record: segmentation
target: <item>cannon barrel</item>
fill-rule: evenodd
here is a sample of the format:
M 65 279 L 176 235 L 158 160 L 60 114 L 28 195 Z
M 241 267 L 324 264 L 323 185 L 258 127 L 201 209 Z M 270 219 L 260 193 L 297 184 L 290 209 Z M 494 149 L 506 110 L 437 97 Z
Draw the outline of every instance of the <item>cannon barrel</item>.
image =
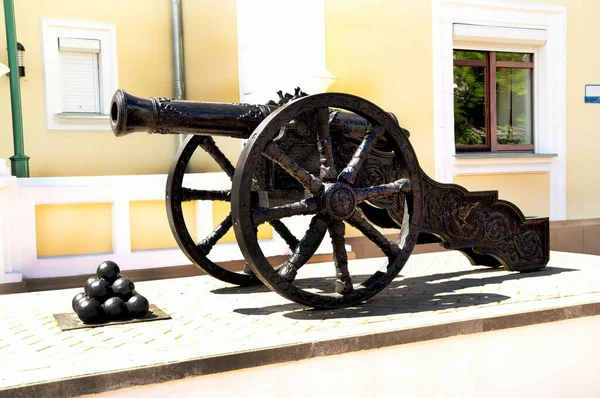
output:
M 118 137 L 138 132 L 146 132 L 152 134 L 190 134 L 232 137 L 242 139 L 248 138 L 256 127 L 272 112 L 278 107 L 274 105 L 260 105 L 236 103 L 220 103 L 177 100 L 162 98 L 143 98 L 132 95 L 120 89 L 116 91 L 111 102 L 110 113 L 110 123 L 114 134 Z M 344 112 L 338 112 L 331 122 L 330 128 L 332 133 L 340 133 L 352 136 L 363 137 L 370 125 L 365 119 L 355 114 Z M 393 114 L 389 113 L 396 122 L 396 118 Z M 409 131 L 403 130 L 407 136 Z
M 276 107 L 272 106 L 187 101 L 162 98 L 141 98 L 130 94 L 122 90 L 117 90 L 112 99 L 110 117 L 111 128 L 116 136 L 122 136 L 137 132 L 147 132 L 151 134 L 196 134 L 242 138 L 248 138 L 254 129 Z

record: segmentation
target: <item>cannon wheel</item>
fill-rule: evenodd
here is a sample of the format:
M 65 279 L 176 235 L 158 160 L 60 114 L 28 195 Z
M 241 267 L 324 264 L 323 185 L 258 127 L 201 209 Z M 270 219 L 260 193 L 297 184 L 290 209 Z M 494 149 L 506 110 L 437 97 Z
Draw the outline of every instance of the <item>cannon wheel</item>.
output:
M 182 202 L 199 200 L 222 201 L 230 201 L 230 190 L 213 191 L 183 187 L 184 176 L 190 160 L 197 149 L 201 148 L 209 154 L 226 174 L 231 178 L 234 172 L 234 167 L 224 154 L 219 149 L 212 138 L 208 136 L 193 135 L 188 137 L 180 147 L 169 171 L 166 188 L 166 199 L 167 213 L 170 227 L 177 243 L 189 260 L 207 273 L 223 281 L 241 286 L 260 285 L 260 281 L 254 274 L 234 272 L 221 267 L 207 257 L 213 247 L 231 228 L 231 216 L 226 217 L 209 236 L 197 243 L 193 239 L 186 225 L 182 207 Z
M 232 215 L 236 238 L 244 256 L 257 276 L 270 288 L 288 299 L 314 308 L 327 309 L 354 305 L 371 297 L 386 287 L 398 274 L 408 259 L 417 240 L 422 206 L 421 187 L 421 172 L 414 150 L 398 125 L 388 114 L 375 105 L 361 98 L 346 94 L 326 93 L 300 98 L 278 109 L 265 119 L 253 133 L 242 151 L 233 180 L 232 191 Z M 261 223 L 302 214 L 313 214 L 310 230 L 300 240 L 295 252 L 281 268 L 275 268 L 267 261 L 258 244 L 256 229 Z M 252 181 L 263 156 L 277 164 L 298 181 L 311 194 L 307 198 L 290 204 L 268 208 L 257 207 L 250 199 L 252 195 Z M 321 166 L 320 177 L 314 176 L 282 150 L 277 143 L 277 138 L 286 124 L 302 115 L 313 115 L 317 132 Z M 332 286 L 306 286 L 306 282 L 295 278 L 300 266 L 294 259 L 298 255 L 309 251 L 314 243 L 313 234 L 329 231 L 332 243 L 336 278 Z M 340 162 L 340 154 L 333 153 L 328 121 L 330 108 L 341 109 L 356 113 L 369 121 L 372 126 L 356 149 L 349 162 Z M 345 223 L 350 224 L 378 246 L 386 257 L 387 264 L 358 284 L 352 283 L 345 245 Z M 359 187 L 356 182 L 363 164 L 379 137 L 384 137 L 402 167 L 406 178 L 373 187 Z M 358 205 L 367 201 L 393 195 L 404 195 L 404 217 L 398 240 L 394 242 L 383 235 L 367 219 Z
M 203 190 L 183 186 L 184 175 L 191 158 L 197 149 L 201 148 L 210 155 L 227 175 L 232 179 L 235 169 L 231 163 L 218 147 L 210 136 L 191 135 L 181 146 L 169 171 L 166 188 L 166 199 L 167 213 L 170 227 L 178 245 L 192 263 L 214 277 L 226 282 L 242 286 L 249 286 L 262 283 L 247 267 L 243 272 L 234 272 L 219 266 L 208 258 L 210 251 L 230 229 L 232 225 L 231 215 L 227 216 L 215 229 L 210 235 L 196 243 L 187 228 L 182 209 L 182 203 L 188 201 L 204 200 L 215 201 L 230 201 L 230 190 Z M 273 228 L 284 240 L 293 251 L 299 241 L 281 221 L 273 219 L 270 223 Z

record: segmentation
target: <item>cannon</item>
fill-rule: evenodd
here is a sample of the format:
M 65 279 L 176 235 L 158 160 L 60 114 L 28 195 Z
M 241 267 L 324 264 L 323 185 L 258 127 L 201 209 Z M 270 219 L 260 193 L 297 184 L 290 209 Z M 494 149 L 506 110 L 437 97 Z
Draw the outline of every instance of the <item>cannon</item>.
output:
M 279 93 L 280 101 L 261 104 L 198 102 L 161 98 L 140 98 L 119 89 L 113 97 L 110 114 L 111 127 L 117 138 L 138 132 L 190 135 L 179 149 L 169 171 L 166 189 L 166 203 L 169 222 L 176 241 L 190 261 L 214 277 L 234 285 L 247 286 L 261 283 L 290 300 L 316 309 L 329 309 L 355 305 L 372 297 L 383 289 L 395 278 L 406 263 L 416 244 L 439 242 L 444 248 L 461 251 L 472 264 L 523 272 L 541 269 L 549 262 L 549 218 L 525 217 L 518 207 L 507 201 L 499 200 L 497 191 L 470 192 L 457 184 L 439 183 L 428 176 L 420 167 L 407 130 L 401 127 L 397 118 L 365 99 L 345 93 L 306 94 L 297 88 L 293 95 Z M 183 215 L 182 202 L 199 201 L 230 201 L 231 211 L 208 236 L 194 240 L 188 230 Z M 192 155 L 199 148 L 206 152 L 231 180 L 231 190 L 210 190 L 182 185 Z M 347 224 L 352 226 L 378 247 L 384 260 L 383 266 L 373 270 L 354 269 L 347 256 L 345 232 Z M 233 272 L 208 259 L 212 248 L 232 227 L 246 263 L 243 272 Z M 312 285 L 297 276 L 314 255 L 328 232 L 331 242 L 335 271 Z M 272 264 L 259 245 L 258 227 L 267 222 L 289 247 L 289 254 L 283 263 Z M 246 140 L 235 167 L 214 142 L 214 135 Z M 309 226 L 303 236 L 295 236 L 283 221 L 301 215 L 311 217 Z M 398 229 L 398 237 L 392 240 L 380 228 Z

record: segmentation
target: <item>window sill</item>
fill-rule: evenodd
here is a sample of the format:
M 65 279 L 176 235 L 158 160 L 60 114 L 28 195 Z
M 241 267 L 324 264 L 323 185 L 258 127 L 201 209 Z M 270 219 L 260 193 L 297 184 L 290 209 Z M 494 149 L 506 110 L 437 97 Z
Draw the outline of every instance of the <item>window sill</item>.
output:
M 48 127 L 48 130 L 53 131 L 105 131 L 110 130 L 110 122 L 109 115 L 105 114 L 83 113 L 57 113 Z
M 511 152 L 513 153 L 460 153 L 455 155 L 453 161 L 453 171 L 454 175 L 470 175 L 493 174 L 532 173 L 545 173 L 550 172 L 554 159 L 559 155 L 555 154 L 547 154 L 525 153 Z
M 79 113 L 60 113 L 56 115 L 57 120 L 61 122 L 67 122 L 71 121 L 82 122 L 82 121 L 87 122 L 99 122 L 103 123 L 109 121 L 109 114 Z

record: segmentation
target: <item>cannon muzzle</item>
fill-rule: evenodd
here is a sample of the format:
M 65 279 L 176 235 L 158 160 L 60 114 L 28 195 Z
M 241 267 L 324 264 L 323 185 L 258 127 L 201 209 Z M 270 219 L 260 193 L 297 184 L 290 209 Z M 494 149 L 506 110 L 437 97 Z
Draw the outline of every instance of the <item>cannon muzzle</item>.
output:
M 147 99 L 134 96 L 127 93 L 123 90 L 117 90 L 111 102 L 110 113 L 110 121 L 111 127 L 114 133 L 118 137 L 141 131 L 152 131 L 156 129 L 158 125 L 158 110 L 156 106 L 156 102 L 151 98 Z

